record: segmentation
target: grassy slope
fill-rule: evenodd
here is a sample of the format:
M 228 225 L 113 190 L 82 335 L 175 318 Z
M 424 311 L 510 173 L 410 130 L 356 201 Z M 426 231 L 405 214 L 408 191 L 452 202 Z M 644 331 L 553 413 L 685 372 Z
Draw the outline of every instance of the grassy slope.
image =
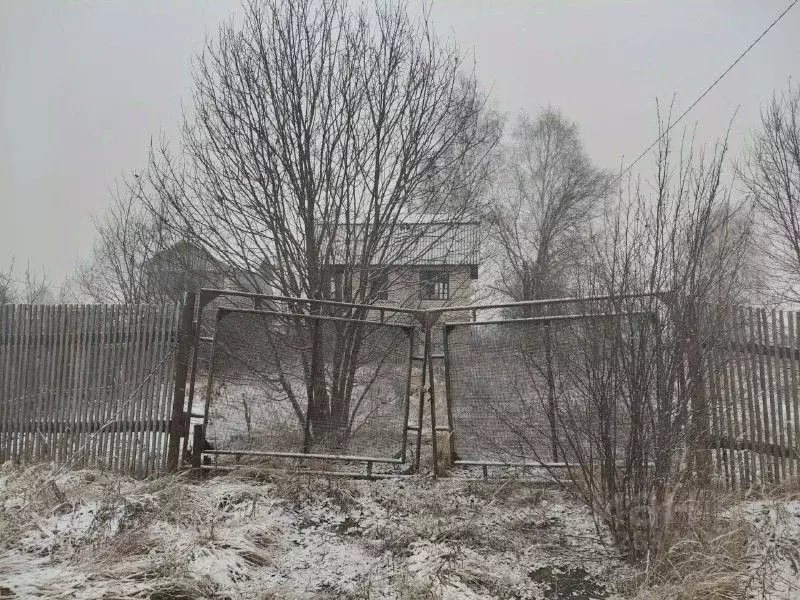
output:
M 590 514 L 566 493 L 519 482 L 486 483 L 418 478 L 396 481 L 361 482 L 302 477 L 275 477 L 256 473 L 222 476 L 198 483 L 179 475 L 144 482 L 92 471 L 74 471 L 55 475 L 50 466 L 42 465 L 21 469 L 5 464 L 0 473 L 0 594 L 3 598 L 152 598 L 157 600 L 199 598 L 473 599 L 504 598 L 604 598 L 625 590 L 649 598 L 679 598 L 691 580 L 651 577 L 646 588 L 631 583 L 636 573 L 621 560 L 614 548 L 602 542 Z M 800 503 L 750 502 L 742 505 L 742 512 L 766 541 L 777 527 L 787 534 L 768 543 L 747 543 L 753 566 L 771 565 L 759 580 L 757 571 L 725 574 L 738 582 L 725 590 L 742 590 L 742 582 L 752 581 L 751 592 L 764 581 L 793 577 L 787 547 L 799 543 Z M 778 598 L 795 598 L 791 580 Z M 702 546 L 703 552 L 724 545 L 716 542 Z

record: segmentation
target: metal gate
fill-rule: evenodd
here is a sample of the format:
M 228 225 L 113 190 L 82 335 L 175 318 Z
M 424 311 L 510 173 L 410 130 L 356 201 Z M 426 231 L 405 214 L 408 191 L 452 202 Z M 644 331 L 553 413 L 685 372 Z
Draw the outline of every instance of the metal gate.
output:
M 611 364 L 623 359 L 618 350 L 628 345 L 620 342 L 653 318 L 653 312 L 632 310 L 616 311 L 600 299 L 559 299 L 502 305 L 453 308 L 461 313 L 459 320 L 446 320 L 441 324 L 443 380 L 446 412 L 440 415 L 439 433 L 446 432 L 450 466 L 481 468 L 485 477 L 489 467 L 559 469 L 575 463 L 592 438 L 592 428 L 598 425 L 593 416 L 601 411 L 595 404 L 607 400 L 611 427 L 628 418 L 624 409 L 624 390 L 614 388 L 620 382 L 603 380 L 604 372 L 615 372 Z
M 419 462 L 422 404 L 411 397 L 415 342 L 415 311 L 336 302 L 203 290 L 196 323 L 197 343 L 189 396 L 196 408 L 194 417 L 202 426 L 202 452 L 191 451 L 196 463 L 202 455 L 209 463 L 219 468 L 253 461 L 270 467 L 371 475 L 411 473 Z

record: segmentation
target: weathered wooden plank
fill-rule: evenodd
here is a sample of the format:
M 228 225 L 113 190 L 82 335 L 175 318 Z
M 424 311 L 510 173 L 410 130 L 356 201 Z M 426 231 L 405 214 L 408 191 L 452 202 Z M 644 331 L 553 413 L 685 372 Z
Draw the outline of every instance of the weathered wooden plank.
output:
M 722 416 L 725 420 L 724 427 L 725 434 L 732 440 L 737 439 L 735 423 L 738 418 L 735 415 L 737 409 L 734 394 L 732 394 L 728 382 L 728 370 L 730 358 L 724 351 L 717 350 L 715 353 L 717 357 L 717 362 L 721 384 L 722 391 L 721 396 L 723 399 Z M 729 445 L 727 449 L 730 463 L 730 483 L 731 489 L 737 489 L 741 484 L 741 474 L 737 472 L 740 462 L 738 454 L 733 445 Z
M 153 349 L 150 343 L 153 337 L 154 308 L 151 304 L 144 308 L 143 318 L 145 325 L 142 332 L 141 349 L 141 363 L 139 377 L 137 384 L 140 390 L 137 396 L 137 400 L 134 406 L 134 423 L 139 423 L 143 416 L 148 399 L 152 377 L 150 371 L 152 364 Z M 131 472 L 137 475 L 141 474 L 146 448 L 145 442 L 146 431 L 135 426 L 134 431 L 135 444 Z
M 742 435 L 742 424 L 743 400 L 736 386 L 736 356 L 730 352 L 725 352 L 725 368 L 722 383 L 725 394 L 729 399 L 731 410 L 731 434 L 734 439 L 740 439 Z M 741 452 L 737 452 L 735 458 L 735 467 L 739 488 L 744 489 L 749 485 L 750 473 L 747 457 L 743 456 Z M 728 321 L 726 328 L 726 335 L 730 336 L 733 329 L 737 327 L 735 320 L 737 315 L 735 313 Z
M 58 332 L 45 333 L 40 334 L 36 333 L 24 334 L 10 334 L 0 341 L 0 346 L 8 345 L 7 346 L 23 344 L 27 341 L 39 343 L 44 346 L 58 346 L 60 342 L 61 337 Z M 88 335 L 88 340 L 93 344 L 112 343 L 116 343 L 124 346 L 134 341 L 136 334 L 135 329 L 132 328 L 123 335 L 112 338 L 105 338 L 99 332 L 95 332 Z M 72 331 L 67 334 L 68 339 L 78 335 L 76 331 Z M 86 305 L 89 306 L 101 306 L 99 305 Z
M 800 450 L 797 438 L 800 434 L 800 393 L 798 390 L 798 385 L 800 381 L 798 377 L 798 360 L 791 360 L 790 379 L 791 399 L 794 435 L 792 439 L 792 445 L 795 450 Z M 795 347 L 798 342 L 797 327 L 800 326 L 800 319 L 797 312 L 788 311 L 788 339 L 790 346 Z M 795 475 L 800 475 L 800 463 L 795 459 L 794 469 Z
M 66 402 L 66 420 L 67 428 L 64 435 L 66 452 L 62 462 L 71 461 L 75 451 L 76 437 L 75 425 L 77 420 L 76 415 L 76 409 L 78 402 L 77 391 L 77 383 L 80 371 L 80 335 L 73 335 L 68 340 L 68 377 L 65 383 L 67 387 Z M 80 332 L 82 327 L 83 313 L 79 304 L 73 307 L 73 323 L 71 329 Z
M 760 445 L 764 443 L 761 415 L 762 415 L 760 404 L 760 387 L 759 366 L 756 354 L 750 354 L 749 359 L 748 372 L 746 380 L 750 389 L 751 407 L 752 411 L 751 414 L 753 425 L 754 435 L 750 438 Z M 748 325 L 747 334 L 751 340 L 756 339 L 756 331 L 755 312 L 753 308 L 747 308 Z M 757 477 L 757 483 L 760 485 L 765 483 L 766 465 L 766 461 L 762 454 L 757 454 L 756 459 L 758 464 Z
M 775 388 L 776 381 L 774 376 L 775 362 L 772 356 L 767 354 L 763 356 L 767 380 L 768 398 L 768 419 L 770 424 L 768 442 L 779 445 L 779 428 Z M 762 338 L 766 344 L 771 337 L 770 330 L 770 313 L 765 309 L 761 309 L 762 321 Z M 773 455 L 773 466 L 775 477 L 775 482 L 781 482 L 783 475 L 780 457 Z
M 182 309 L 180 305 L 171 305 L 168 315 L 171 331 L 175 332 L 165 345 L 165 351 L 169 356 L 162 366 L 164 373 L 164 381 L 161 392 L 161 406 L 160 415 L 171 419 L 173 407 L 172 403 L 174 390 L 176 386 L 176 355 L 179 336 L 179 331 Z M 166 471 L 169 466 L 170 437 L 171 433 L 169 427 L 162 437 L 160 447 L 161 451 L 160 470 Z
M 90 415 L 90 421 L 98 421 L 103 422 L 105 404 L 107 400 L 105 380 L 106 376 L 106 353 L 107 343 L 104 341 L 97 344 L 97 361 L 92 380 L 94 403 Z M 102 458 L 103 444 L 106 434 L 100 432 L 92 431 L 91 464 L 96 467 L 100 464 L 104 466 L 105 462 Z M 101 340 L 105 340 L 108 324 L 108 316 L 110 307 L 106 305 L 99 306 L 99 322 L 97 331 Z
M 709 414 L 709 435 L 721 438 L 727 435 L 724 429 L 724 422 L 722 402 L 717 384 L 717 368 L 715 352 L 713 348 L 708 348 L 703 353 L 705 375 L 704 379 L 708 388 L 707 399 Z M 723 472 L 727 487 L 731 485 L 731 476 L 729 468 L 729 460 L 728 449 L 718 445 L 713 452 L 715 470 Z
M 757 453 L 761 455 L 766 455 L 775 458 L 800 458 L 800 453 L 796 452 L 793 448 L 770 442 L 764 443 L 755 442 L 751 440 L 731 440 L 714 436 L 710 440 L 709 447 L 713 449 L 719 446 L 730 447 L 740 451 L 745 450 L 749 450 Z
M 109 365 L 109 381 L 107 405 L 104 412 L 104 420 L 108 421 L 119 418 L 117 413 L 119 398 L 122 389 L 121 380 L 122 367 L 123 363 L 122 358 L 121 346 L 112 342 L 107 348 Z M 104 457 L 109 468 L 114 468 L 117 456 L 118 436 L 116 431 L 110 430 L 106 438 L 104 448 Z M 126 309 L 122 306 L 114 306 L 109 324 L 109 334 L 113 340 L 120 332 L 120 324 Z
M 101 419 L 86 421 L 80 424 L 85 432 L 112 431 L 124 431 L 134 427 L 144 430 L 165 431 L 169 424 L 169 419 L 148 419 L 137 421 L 122 419 L 105 420 Z M 49 421 L 40 423 L 33 421 L 26 422 L 18 427 L 11 427 L 10 431 L 16 433 L 30 434 L 40 430 L 46 433 L 54 431 L 58 432 L 76 424 L 74 420 L 67 421 Z
M 15 421 L 16 414 L 15 385 L 17 362 L 17 357 L 19 350 L 18 345 L 12 345 L 9 349 L 9 353 L 6 360 L 6 367 L 5 400 L 7 408 L 6 417 L 10 428 Z M 7 320 L 8 330 L 12 333 L 18 326 L 18 321 L 16 317 L 16 305 L 8 305 Z M 13 447 L 13 435 L 9 434 L 4 441 L 4 455 L 10 459 L 14 458 Z
M 20 359 L 18 367 L 18 383 L 16 396 L 18 404 L 17 418 L 17 422 L 21 424 L 25 422 L 28 416 L 29 406 L 28 408 L 29 362 L 31 340 L 26 338 L 23 342 L 20 355 Z M 32 307 L 28 305 L 21 305 L 21 330 L 27 334 L 30 330 L 32 325 Z M 25 435 L 17 435 L 16 455 L 20 461 L 26 460 L 25 453 L 27 440 Z
M 42 347 L 41 340 L 34 341 L 34 375 L 32 413 L 32 421 L 38 424 L 44 418 L 45 410 L 44 406 L 46 394 L 46 357 L 42 355 L 46 350 Z M 42 459 L 43 435 L 38 428 L 35 434 L 31 436 L 31 459 L 36 460 Z M 37 309 L 37 322 L 34 328 L 41 333 L 45 330 L 49 305 L 40 305 Z
M 83 336 L 87 325 L 85 305 L 80 305 L 77 310 L 77 328 L 78 334 L 75 338 L 72 360 L 74 366 L 71 384 L 70 419 L 70 440 L 68 461 L 72 463 L 76 458 L 80 442 L 80 431 L 81 387 L 80 382 L 84 365 L 83 356 L 84 345 Z
M 58 352 L 58 366 L 57 387 L 58 405 L 54 418 L 63 421 L 67 413 L 69 391 L 68 389 L 70 345 L 67 338 L 67 333 L 72 326 L 74 318 L 74 306 L 68 304 L 64 309 L 62 317 L 62 326 L 60 330 Z M 66 428 L 62 428 L 56 435 L 56 442 L 54 446 L 57 461 L 62 462 L 64 458 L 66 443 Z
M 752 426 L 750 397 L 745 379 L 746 371 L 743 365 L 746 361 L 741 353 L 733 353 L 732 375 L 735 379 L 733 386 L 736 388 L 739 401 L 740 413 L 740 437 L 754 436 L 754 431 Z M 742 330 L 746 322 L 746 314 L 740 307 L 734 310 L 734 320 L 730 334 L 734 340 L 740 339 Z M 744 467 L 746 486 L 751 486 L 754 480 L 755 470 L 754 456 L 750 452 L 741 457 Z
M 782 358 L 790 358 L 796 360 L 800 360 L 800 350 L 791 348 L 787 345 L 770 343 L 756 342 L 748 342 L 736 343 L 729 340 L 727 341 L 715 341 L 712 343 L 704 343 L 703 347 L 714 347 L 723 348 L 733 352 L 739 352 L 749 354 L 758 354 L 772 356 Z
M 791 448 L 793 444 L 791 417 L 791 398 L 789 374 L 791 359 L 787 356 L 776 359 L 780 369 L 780 391 L 778 395 L 780 400 L 779 405 L 780 443 L 785 446 Z M 774 335 L 776 341 L 783 345 L 787 345 L 785 321 L 785 313 L 781 309 L 776 316 L 777 320 Z M 784 477 L 789 477 L 793 475 L 794 460 L 783 459 L 782 466 Z
M 9 362 L 12 346 L 3 344 L 0 348 L 0 463 L 10 458 L 6 453 L 5 441 L 9 435 L 8 430 L 10 423 L 9 409 L 10 405 L 7 385 L 10 377 L 10 367 Z M 10 336 L 10 305 L 0 304 L 0 339 L 4 340 Z
M 44 373 L 42 382 L 44 387 L 42 394 L 42 408 L 40 418 L 40 423 L 46 423 L 50 420 L 52 413 L 52 407 L 54 399 L 53 392 L 53 377 L 54 367 L 52 357 L 52 347 L 41 345 L 42 360 L 44 361 Z M 45 307 L 45 317 L 43 325 L 43 330 L 48 335 L 55 329 L 55 323 L 58 307 L 55 305 L 49 305 Z M 37 457 L 40 460 L 49 459 L 51 454 L 51 441 L 48 433 L 43 426 L 40 436 L 41 438 L 41 450 Z
M 151 420 L 160 418 L 160 402 L 163 383 L 163 360 L 169 327 L 167 319 L 168 305 L 160 305 L 156 314 L 156 322 L 154 347 L 154 359 L 152 365 L 154 372 L 146 419 Z M 158 443 L 162 435 L 157 431 L 151 429 L 148 434 L 147 445 L 147 463 L 145 467 L 148 474 L 158 471 L 157 458 L 159 454 Z
M 138 358 L 137 375 L 135 383 L 136 388 L 134 400 L 131 406 L 132 420 L 134 424 L 138 422 L 142 405 L 145 399 L 146 384 L 149 380 L 147 376 L 148 356 L 148 352 L 146 347 L 148 330 L 151 321 L 150 317 L 151 313 L 149 306 L 143 306 L 141 317 L 142 322 L 145 326 L 141 327 L 141 337 L 138 344 Z M 141 439 L 141 432 L 134 426 L 132 429 L 132 448 L 131 461 L 129 469 L 131 474 L 135 475 L 139 462 L 142 448 Z
M 126 394 L 128 393 L 133 353 L 131 349 L 131 344 L 120 345 L 119 364 L 120 373 L 119 384 L 115 394 L 115 403 L 114 418 L 120 420 L 128 419 L 125 410 Z M 114 469 L 121 473 L 125 470 L 125 453 L 127 438 L 126 430 L 120 430 L 115 437 L 114 449 Z M 137 310 L 136 304 L 125 307 L 120 316 L 119 334 L 123 335 L 129 325 L 134 320 Z
M 135 327 L 136 336 L 129 350 L 131 356 L 129 373 L 126 383 L 126 391 L 123 396 L 125 421 L 131 424 L 134 420 L 132 406 L 139 400 L 137 388 L 139 381 L 141 350 L 140 322 L 143 314 L 143 305 L 136 305 L 131 325 Z M 132 455 L 134 451 L 135 435 L 132 427 L 124 432 L 125 444 L 122 472 L 131 473 L 133 464 Z
M 127 390 L 127 381 L 129 376 L 131 357 L 130 344 L 116 346 L 118 350 L 117 357 L 117 383 L 114 396 L 113 418 L 117 420 L 124 420 L 124 396 Z M 111 460 L 113 469 L 117 471 L 124 471 L 125 431 L 114 431 Z M 117 336 L 123 336 L 128 323 L 132 321 L 136 306 L 129 305 L 122 308 L 117 325 Z
M 86 346 L 87 357 L 84 366 L 85 371 L 82 380 L 82 394 L 81 427 L 80 464 L 85 467 L 93 461 L 92 449 L 94 434 L 85 428 L 85 424 L 92 420 L 92 413 L 96 400 L 95 388 L 92 384 L 98 367 L 99 353 L 99 345 L 93 340 L 93 333 L 100 328 L 100 312 L 101 306 L 97 305 L 87 306 L 89 326 L 84 338 L 84 342 Z

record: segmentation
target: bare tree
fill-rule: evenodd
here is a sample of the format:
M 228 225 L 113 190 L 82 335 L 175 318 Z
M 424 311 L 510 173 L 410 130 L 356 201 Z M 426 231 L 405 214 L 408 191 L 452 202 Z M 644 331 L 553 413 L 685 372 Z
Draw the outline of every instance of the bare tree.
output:
M 519 118 L 506 152 L 505 168 L 501 172 L 493 223 L 499 244 L 498 253 L 499 270 L 498 291 L 518 301 L 557 296 L 562 292 L 568 277 L 567 273 L 576 263 L 582 244 L 586 239 L 590 223 L 607 194 L 610 176 L 592 165 L 583 148 L 576 125 L 568 121 L 556 110 L 549 108 L 541 112 L 535 120 L 524 114 Z
M 583 354 L 583 368 L 570 371 L 581 383 L 581 403 L 566 398 L 558 404 L 562 451 L 577 467 L 573 473 L 587 502 L 604 517 L 616 540 L 626 546 L 634 560 L 664 548 L 675 525 L 671 511 L 686 489 L 701 490 L 709 478 L 709 405 L 705 377 L 710 351 L 723 346 L 731 309 L 743 299 L 751 248 L 748 208 L 731 200 L 730 186 L 724 183 L 727 140 L 720 141 L 709 153 L 695 151 L 694 140 L 684 138 L 677 149 L 668 135 L 669 121 L 659 120 L 659 132 L 665 134 L 655 151 L 656 178 L 648 190 L 633 181 L 620 195 L 619 205 L 605 216 L 603 229 L 593 240 L 593 268 L 581 278 L 583 294 L 612 294 L 612 301 L 586 311 L 631 315 L 606 319 L 590 330 L 577 350 Z M 625 295 L 654 291 L 653 297 L 625 300 Z
M 783 275 L 787 289 L 782 291 L 788 293 L 793 300 L 800 299 L 800 291 L 797 285 L 800 281 L 800 85 L 790 85 L 786 91 L 774 95 L 769 105 L 761 113 L 761 128 L 755 132 L 746 157 L 738 171 L 748 193 L 762 217 L 758 221 L 762 230 L 761 245 L 770 264 L 770 276 L 774 278 Z
M 225 264 L 249 277 L 252 288 L 268 286 L 284 295 L 323 299 L 333 297 L 332 278 L 342 281 L 337 299 L 367 303 L 378 297 L 375 274 L 394 264 L 410 264 L 447 231 L 429 228 L 426 214 L 446 212 L 452 221 L 463 220 L 473 207 L 462 198 L 484 174 L 484 158 L 496 142 L 496 129 L 481 126 L 484 99 L 472 74 L 466 73 L 460 52 L 436 39 L 426 19 L 412 20 L 402 4 L 376 4 L 375 11 L 352 12 L 343 0 L 253 0 L 246 5 L 242 26 L 225 25 L 197 62 L 193 116 L 184 123 L 181 153 L 173 155 L 163 146 L 152 153 L 150 181 L 158 193 L 161 224 L 175 236 L 188 238 Z M 309 350 L 304 366 L 308 400 L 307 417 L 321 436 L 346 424 L 361 339 L 357 325 L 339 336 L 341 342 L 328 365 L 322 358 L 318 329 L 309 326 Z M 332 265 L 344 265 L 343 273 L 331 273 Z
M 52 294 L 49 281 L 45 272 L 37 275 L 31 268 L 29 262 L 20 280 L 15 279 L 13 261 L 5 273 L 0 273 L 0 304 L 20 303 L 31 304 L 40 304 L 52 301 Z
M 93 220 L 97 237 L 93 248 L 91 261 L 79 268 L 77 279 L 81 291 L 94 301 L 102 303 L 139 303 L 157 299 L 158 291 L 152 290 L 147 281 L 147 264 L 164 245 L 162 236 L 155 221 L 141 200 L 142 188 L 141 177 L 135 173 L 130 179 L 117 183 L 111 194 L 111 204 L 100 218 Z
M 180 302 L 185 291 L 193 291 L 209 283 L 209 279 L 217 270 L 204 253 L 193 245 L 175 246 L 181 239 L 164 228 L 160 217 L 151 211 L 159 204 L 145 174 L 136 173 L 117 183 L 111 194 L 111 202 L 101 217 L 94 220 L 96 236 L 91 259 L 77 270 L 76 283 L 80 292 L 95 302 L 130 304 L 150 302 Z
M 15 294 L 14 294 L 12 274 L 13 272 L 13 263 L 5 274 L 0 271 L 0 304 L 9 304 L 14 302 Z

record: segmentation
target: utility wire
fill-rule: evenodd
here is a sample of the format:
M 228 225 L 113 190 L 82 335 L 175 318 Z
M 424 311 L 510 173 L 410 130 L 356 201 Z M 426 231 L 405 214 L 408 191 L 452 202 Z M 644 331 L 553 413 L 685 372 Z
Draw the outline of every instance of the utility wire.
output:
M 800 0 L 793 0 L 770 24 L 745 50 L 741 52 L 733 62 L 729 65 L 725 71 L 720 74 L 714 82 L 710 84 L 687 109 L 673 122 L 643 151 L 626 167 L 621 171 L 619 175 L 614 181 L 618 181 L 628 172 L 651 150 L 698 104 L 702 101 L 705 96 L 760 42 L 774 26 L 778 24 L 783 18 Z

